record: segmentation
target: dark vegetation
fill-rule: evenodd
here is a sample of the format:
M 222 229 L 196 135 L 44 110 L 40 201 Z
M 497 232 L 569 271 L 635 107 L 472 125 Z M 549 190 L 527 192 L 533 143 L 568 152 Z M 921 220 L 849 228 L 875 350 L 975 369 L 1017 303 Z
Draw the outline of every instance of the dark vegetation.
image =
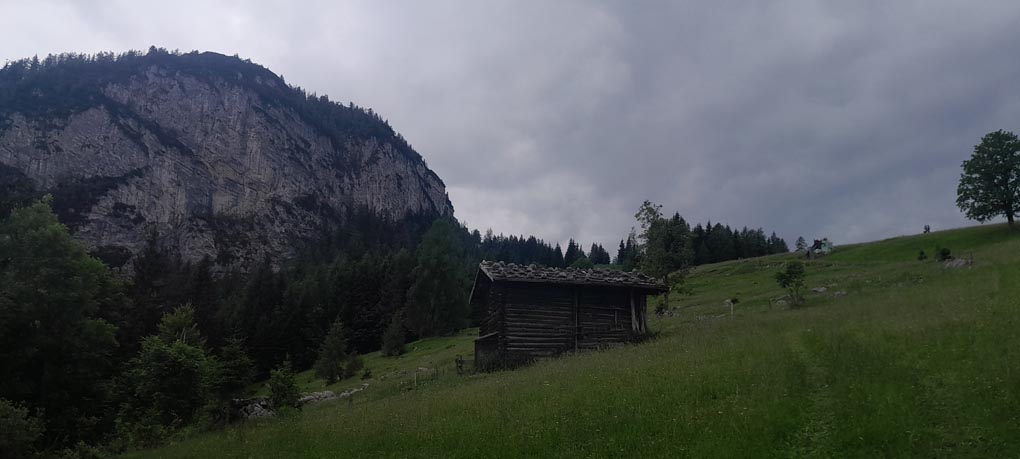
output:
M 1002 216 L 1006 218 L 1010 227 L 1014 227 L 1014 218 L 1020 210 L 1020 139 L 1012 132 L 1000 130 L 986 134 L 975 148 L 972 157 L 962 163 L 963 171 L 959 182 L 957 205 L 968 218 L 983 222 Z
M 777 283 L 781 288 L 785 289 L 792 305 L 798 306 L 804 303 L 805 275 L 805 267 L 803 262 L 798 260 L 794 260 L 786 263 L 783 270 L 776 273 L 775 278 Z
M 416 217 L 392 223 L 366 212 L 355 212 L 324 239 L 311 242 L 307 251 L 276 269 L 271 259 L 256 264 L 247 272 L 214 273 L 215 262 L 209 258 L 192 263 L 158 244 L 156 235 L 134 260 L 134 276 L 123 282 L 75 241 L 51 209 L 49 199 L 9 211 L 0 224 L 0 340 L 0 362 L 10 376 L 0 381 L 0 397 L 25 407 L 30 419 L 25 429 L 38 422 L 44 433 L 31 446 L 44 451 L 91 448 L 96 444 L 113 451 L 155 445 L 187 425 L 211 428 L 231 422 L 231 400 L 240 396 L 252 381 L 269 378 L 272 396 L 284 405 L 291 405 L 293 372 L 313 368 L 327 381 L 356 377 L 363 371 L 360 355 L 382 349 L 386 355 L 401 355 L 406 341 L 452 333 L 472 324 L 466 300 L 478 261 L 485 259 L 566 266 L 558 248 L 533 237 L 499 236 L 470 231 L 451 219 Z M 682 249 L 679 258 L 688 264 L 692 234 L 675 218 L 654 220 L 673 229 L 678 238 L 662 247 Z M 595 243 L 587 255 L 576 241 L 567 244 L 573 266 L 607 261 L 608 253 Z M 645 270 L 652 270 L 661 237 L 654 231 L 642 233 L 643 248 L 636 260 Z

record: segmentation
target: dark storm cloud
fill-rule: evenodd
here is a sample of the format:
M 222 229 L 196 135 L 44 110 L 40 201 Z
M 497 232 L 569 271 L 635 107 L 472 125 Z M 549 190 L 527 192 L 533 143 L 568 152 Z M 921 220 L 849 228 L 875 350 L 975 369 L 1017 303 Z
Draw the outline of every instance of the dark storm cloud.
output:
M 374 108 L 406 136 L 446 182 L 459 218 L 473 226 L 561 241 L 571 237 L 613 245 L 633 226 L 633 214 L 644 199 L 654 200 L 692 220 L 765 227 L 787 238 L 828 236 L 841 243 L 915 232 L 926 223 L 938 229 L 965 224 L 954 204 L 959 165 L 983 133 L 997 129 L 1020 129 L 1020 59 L 1020 4 L 1013 2 L 697 2 L 303 2 L 120 2 L 0 2 L 0 60 L 53 52 L 143 49 L 152 44 L 169 48 L 212 50 L 251 58 L 311 91 Z

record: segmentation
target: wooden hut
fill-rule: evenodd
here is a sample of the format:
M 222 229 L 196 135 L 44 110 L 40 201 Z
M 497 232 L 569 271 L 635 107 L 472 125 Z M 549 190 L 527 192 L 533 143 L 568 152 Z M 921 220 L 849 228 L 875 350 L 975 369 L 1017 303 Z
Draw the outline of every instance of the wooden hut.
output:
M 604 270 L 562 269 L 483 261 L 479 266 L 469 301 L 480 322 L 480 335 L 475 342 L 475 364 L 481 367 L 506 365 L 559 354 L 568 351 L 591 349 L 620 344 L 634 339 L 647 332 L 646 295 L 666 292 L 664 285 L 643 274 Z

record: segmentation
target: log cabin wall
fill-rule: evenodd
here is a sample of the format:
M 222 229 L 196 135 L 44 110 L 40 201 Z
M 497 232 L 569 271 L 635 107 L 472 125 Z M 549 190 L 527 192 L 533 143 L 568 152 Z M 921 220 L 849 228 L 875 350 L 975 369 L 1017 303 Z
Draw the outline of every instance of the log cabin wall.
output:
M 579 287 L 579 324 L 578 349 L 593 349 L 623 343 L 629 340 L 634 333 L 630 289 L 624 288 L 600 287 Z
M 500 348 L 511 361 L 529 358 L 550 357 L 567 351 L 595 349 L 619 344 L 629 341 L 635 333 L 629 289 L 620 288 L 530 283 L 507 283 L 502 297 L 498 299 L 490 293 L 490 300 L 503 306 L 491 309 L 492 313 L 482 335 L 494 332 L 500 333 L 502 339 Z M 501 319 L 502 329 L 497 326 Z
M 491 368 L 513 366 L 538 358 L 551 357 L 568 351 L 593 349 L 619 345 L 647 332 L 646 295 L 664 292 L 666 287 L 639 273 L 605 272 L 594 270 L 565 270 L 482 261 L 470 299 L 473 310 L 478 312 L 479 338 L 475 341 L 476 363 L 496 363 Z
M 511 361 L 517 361 L 540 357 L 550 357 L 575 348 L 575 288 L 571 286 L 535 283 L 506 283 L 504 309 L 504 336 L 506 357 Z

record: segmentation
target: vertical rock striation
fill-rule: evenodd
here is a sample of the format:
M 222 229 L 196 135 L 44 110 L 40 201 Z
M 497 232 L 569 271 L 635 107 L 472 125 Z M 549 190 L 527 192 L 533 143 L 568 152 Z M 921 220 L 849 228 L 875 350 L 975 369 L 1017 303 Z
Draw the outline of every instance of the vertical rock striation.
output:
M 377 115 L 352 105 L 344 106 L 303 93 L 262 67 L 236 58 L 210 53 L 176 55 L 152 49 L 148 54 L 59 58 L 39 64 L 19 62 L 0 69 L 0 166 L 30 180 L 38 191 L 52 194 L 59 217 L 90 247 L 137 253 L 155 231 L 162 243 L 178 250 L 186 261 L 209 256 L 225 266 L 245 266 L 266 256 L 281 260 L 294 254 L 298 243 L 317 236 L 356 209 L 369 209 L 378 216 L 395 222 L 411 216 L 435 217 L 453 214 L 443 181 L 427 167 L 421 157 Z

